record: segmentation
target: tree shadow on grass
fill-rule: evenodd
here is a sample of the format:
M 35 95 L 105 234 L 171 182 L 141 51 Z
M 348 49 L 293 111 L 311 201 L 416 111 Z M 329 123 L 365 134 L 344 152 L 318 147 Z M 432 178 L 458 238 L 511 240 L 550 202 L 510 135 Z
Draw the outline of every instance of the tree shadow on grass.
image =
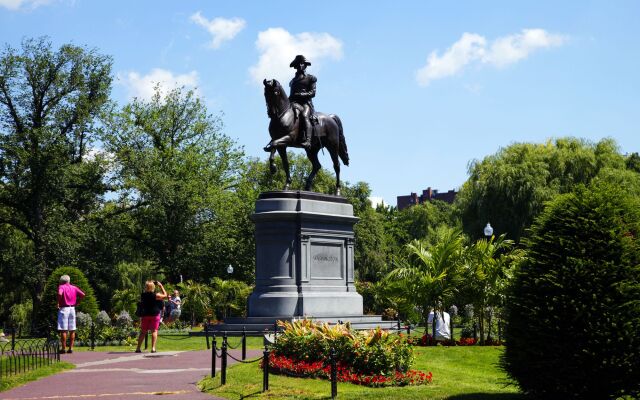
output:
M 509 393 L 493 393 L 495 394 L 487 393 L 470 393 L 468 394 L 455 395 L 447 398 L 447 400 L 525 400 L 531 399 L 523 394 Z

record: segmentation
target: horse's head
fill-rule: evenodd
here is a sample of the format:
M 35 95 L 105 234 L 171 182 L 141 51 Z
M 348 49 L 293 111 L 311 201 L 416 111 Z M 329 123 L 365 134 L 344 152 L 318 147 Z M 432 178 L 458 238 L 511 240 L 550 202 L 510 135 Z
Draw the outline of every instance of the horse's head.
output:
M 280 84 L 276 79 L 269 80 L 263 79 L 264 88 L 264 92 L 265 98 L 267 105 L 268 117 L 274 117 L 278 115 L 289 106 L 288 97 L 284 90 Z

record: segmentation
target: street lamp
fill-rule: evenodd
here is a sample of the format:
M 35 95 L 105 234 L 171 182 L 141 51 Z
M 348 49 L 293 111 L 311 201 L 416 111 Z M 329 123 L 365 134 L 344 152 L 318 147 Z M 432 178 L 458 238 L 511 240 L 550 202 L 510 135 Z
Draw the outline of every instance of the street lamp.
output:
M 226 270 L 228 274 L 232 274 L 234 271 L 234 267 L 233 269 L 232 265 L 229 264 Z
M 488 241 L 493 235 L 493 231 L 494 231 L 489 222 L 488 224 L 484 227 L 483 232 Z

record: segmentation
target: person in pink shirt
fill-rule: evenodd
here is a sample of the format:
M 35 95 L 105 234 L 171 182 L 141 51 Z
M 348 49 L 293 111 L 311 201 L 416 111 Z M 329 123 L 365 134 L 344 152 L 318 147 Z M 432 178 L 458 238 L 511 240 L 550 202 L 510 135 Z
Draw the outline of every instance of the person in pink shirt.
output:
M 60 332 L 61 346 L 60 353 L 72 353 L 75 339 L 76 321 L 76 316 L 75 307 L 80 299 L 84 298 L 85 294 L 79 287 L 70 284 L 70 278 L 67 274 L 60 277 L 60 283 L 57 294 L 58 306 L 58 331 Z M 69 332 L 70 340 L 69 349 L 65 351 L 67 340 L 67 332 Z

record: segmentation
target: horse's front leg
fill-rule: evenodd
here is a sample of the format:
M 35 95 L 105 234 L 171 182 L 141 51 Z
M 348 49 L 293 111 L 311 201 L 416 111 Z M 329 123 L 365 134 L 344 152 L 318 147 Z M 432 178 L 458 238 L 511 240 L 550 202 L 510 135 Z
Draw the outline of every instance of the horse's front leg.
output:
M 275 162 L 275 156 L 276 150 L 275 148 L 271 148 L 270 151 L 269 164 L 270 172 L 271 174 L 275 174 L 277 172 L 277 168 Z
M 291 183 L 290 168 L 286 150 L 286 147 L 277 147 L 278 154 L 280 155 L 282 165 L 285 172 L 286 179 L 284 189 L 282 190 L 289 190 L 290 188 Z
M 319 149 L 314 150 L 307 150 L 307 158 L 311 161 L 312 165 L 312 170 L 307 178 L 305 186 L 305 190 L 311 191 L 313 181 L 317 173 L 321 169 L 321 165 L 318 158 L 318 153 Z

